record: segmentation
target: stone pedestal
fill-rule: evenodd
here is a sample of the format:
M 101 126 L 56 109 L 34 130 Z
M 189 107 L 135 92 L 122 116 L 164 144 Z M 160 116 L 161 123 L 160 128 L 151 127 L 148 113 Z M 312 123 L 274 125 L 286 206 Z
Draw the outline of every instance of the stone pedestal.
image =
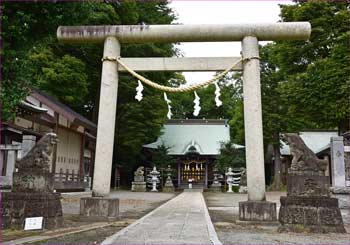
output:
M 316 173 L 311 171 L 309 172 L 305 171 L 303 172 L 297 171 L 293 171 L 289 170 L 287 177 L 287 196 L 324 196 L 329 197 L 329 177 L 321 174 L 323 173 Z
M 132 183 L 131 191 L 136 192 L 146 192 L 146 182 L 144 180 L 144 176 L 134 176 L 134 181 Z
M 80 215 L 91 218 L 118 218 L 119 216 L 119 199 L 117 198 L 95 197 L 89 197 L 85 198 L 81 198 L 80 201 Z
M 4 229 L 11 228 L 19 229 L 23 229 L 25 218 L 34 217 L 44 217 L 43 228 L 47 229 L 59 227 L 61 226 L 63 221 L 62 214 L 62 208 L 60 200 L 60 194 L 56 193 L 36 192 L 2 192 L 1 195 L 2 224 Z
M 344 224 L 350 224 L 350 187 L 332 187 L 330 188 L 331 192 L 331 196 L 338 199 L 339 209 L 340 207 L 340 212 L 341 212 Z
M 264 201 L 247 201 L 243 202 L 239 202 L 239 221 L 259 222 L 272 222 L 277 221 L 276 208 L 276 203 Z
M 175 190 L 172 180 L 167 178 L 166 182 L 163 188 L 163 192 L 174 192 Z
M 24 192 L 28 191 L 41 192 L 53 192 L 53 177 L 52 173 L 35 168 L 25 168 L 27 169 L 23 169 L 18 172 L 14 172 L 13 175 L 13 184 L 12 191 L 15 192 Z
M 132 182 L 132 186 L 131 191 L 136 192 L 146 192 L 146 182 Z
M 287 197 L 281 197 L 280 199 L 281 205 L 279 213 L 279 220 L 281 224 L 279 231 L 291 231 L 296 232 L 305 231 L 317 233 L 334 232 L 345 232 L 341 215 L 338 205 L 338 199 L 329 197 L 329 180 L 327 176 L 323 176 L 322 173 L 303 171 L 293 171 L 289 170 L 287 177 Z
M 281 224 L 279 231 L 286 231 L 299 232 L 303 231 L 319 233 L 332 232 L 344 233 L 345 231 L 340 211 L 338 207 L 338 201 L 336 198 L 324 197 L 303 197 L 289 196 L 280 198 L 281 205 L 279 213 L 279 220 Z

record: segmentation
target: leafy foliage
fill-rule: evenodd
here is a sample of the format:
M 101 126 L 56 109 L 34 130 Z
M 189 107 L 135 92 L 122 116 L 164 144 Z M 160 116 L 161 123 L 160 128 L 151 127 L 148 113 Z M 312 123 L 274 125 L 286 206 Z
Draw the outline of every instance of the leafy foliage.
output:
M 175 17 L 165 1 L 144 2 L 130 1 L 103 3 L 85 1 L 81 2 L 64 3 L 60 2 L 54 3 L 15 3 L 5 2 L 2 7 L 2 15 L 1 19 L 3 24 L 2 37 L 4 41 L 3 52 L 4 56 L 3 71 L 3 79 L 1 91 L 2 117 L 6 120 L 12 120 L 16 115 L 16 106 L 30 91 L 34 87 L 49 93 L 78 112 L 97 122 L 101 65 L 101 58 L 104 46 L 100 44 L 62 44 L 57 42 L 56 35 L 57 27 L 61 25 L 107 25 L 130 24 L 170 24 Z M 159 91 L 145 88 L 145 98 L 139 103 L 134 99 L 137 80 L 121 73 L 119 80 L 114 162 L 132 168 L 139 161 L 140 153 L 143 144 L 154 141 L 160 133 L 161 126 L 166 119 L 166 111 L 167 107 Z M 152 57 L 173 56 L 177 54 L 172 44 L 160 44 L 151 43 L 138 45 L 130 44 L 122 46 L 121 55 L 125 57 Z M 175 74 L 165 73 L 149 73 L 145 76 L 162 84 L 182 77 Z
M 224 173 L 227 168 L 230 167 L 236 168 L 241 167 L 245 167 L 245 153 L 244 149 L 240 149 L 236 148 L 233 142 L 229 141 L 230 142 L 223 142 L 221 143 L 220 154 L 217 160 L 216 161 L 216 166 L 220 172 Z
M 337 128 L 341 131 L 350 130 L 348 122 L 350 115 L 350 99 L 349 95 L 350 75 L 350 50 L 349 46 L 350 24 L 349 4 L 347 2 L 297 1 L 295 5 L 281 5 L 281 21 L 310 21 L 312 28 L 310 40 L 306 41 L 279 41 L 260 48 L 261 58 L 261 72 L 264 138 L 265 148 L 269 144 L 273 144 L 275 155 L 275 173 L 280 173 L 279 144 L 279 132 L 296 132 L 307 129 L 333 129 Z M 280 176 L 274 176 L 274 186 L 280 186 Z
M 262 76 L 264 107 L 266 109 L 264 113 L 265 127 L 267 131 L 276 130 L 286 130 L 295 131 L 307 128 L 327 128 L 344 127 L 343 122 L 349 118 L 350 112 L 349 102 L 350 52 L 349 42 L 350 32 L 350 21 L 349 4 L 345 2 L 299 2 L 294 5 L 281 5 L 281 21 L 309 21 L 313 26 L 310 41 L 283 41 L 262 47 L 262 54 L 264 61 L 262 65 Z
M 155 165 L 158 169 L 161 168 L 165 168 L 169 165 L 173 166 L 176 162 L 175 158 L 172 156 L 168 155 L 168 154 L 170 147 L 168 147 L 164 145 L 159 145 L 152 156 L 152 163 L 154 167 Z

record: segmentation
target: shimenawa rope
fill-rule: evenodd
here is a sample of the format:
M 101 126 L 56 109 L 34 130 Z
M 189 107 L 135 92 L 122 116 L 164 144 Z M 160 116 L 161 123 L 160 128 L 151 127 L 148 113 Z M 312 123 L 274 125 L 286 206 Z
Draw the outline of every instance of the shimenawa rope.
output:
M 233 65 L 209 80 L 201 83 L 200 84 L 196 84 L 185 87 L 177 87 L 177 88 L 161 85 L 154 82 L 146 78 L 129 68 L 126 64 L 121 61 L 120 57 L 116 58 L 103 57 L 102 61 L 107 60 L 111 61 L 115 61 L 125 68 L 125 70 L 138 79 L 148 85 L 156 89 L 158 89 L 167 92 L 174 92 L 172 93 L 181 92 L 189 92 L 200 88 L 208 85 L 223 77 L 224 76 L 238 64 L 243 61 L 241 59 L 234 63 Z

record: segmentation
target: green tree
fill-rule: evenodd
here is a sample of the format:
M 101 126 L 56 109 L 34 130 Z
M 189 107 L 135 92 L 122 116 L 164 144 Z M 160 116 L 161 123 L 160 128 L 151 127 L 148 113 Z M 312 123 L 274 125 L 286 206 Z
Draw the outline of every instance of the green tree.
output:
M 218 158 L 215 163 L 217 168 L 220 172 L 224 173 L 228 167 L 238 168 L 239 167 L 245 167 L 245 151 L 246 150 L 235 147 L 234 143 L 230 141 L 226 142 L 222 142 L 221 145 L 220 150 L 220 154 Z
M 60 2 L 52 3 L 15 3 L 7 2 L 2 5 L 2 14 L 1 18 L 3 25 L 2 32 L 4 61 L 3 66 L 3 80 L 1 90 L 2 115 L 5 120 L 12 120 L 16 115 L 16 107 L 19 101 L 27 95 L 33 87 L 43 90 L 52 95 L 78 112 L 97 122 L 102 51 L 104 46 L 100 44 L 62 44 L 57 42 L 56 35 L 57 27 L 61 25 L 93 25 L 154 24 L 170 24 L 175 17 L 168 5 L 167 1 L 142 2 L 134 1 L 127 1 L 107 3 L 100 3 L 92 1 L 65 3 Z M 114 162 L 126 166 L 131 169 L 138 162 L 142 145 L 155 140 L 160 133 L 161 125 L 166 119 L 167 106 L 160 91 L 145 87 L 144 98 L 140 103 L 134 99 L 137 80 L 123 73 L 119 80 Z M 173 56 L 177 54 L 173 44 L 161 44 L 150 43 L 137 45 L 133 44 L 123 45 L 121 55 L 125 57 L 152 57 Z M 162 84 L 166 84 L 170 81 L 177 80 L 177 74 L 165 73 L 148 73 L 143 75 Z
M 310 41 L 280 41 L 266 45 L 260 49 L 261 57 L 261 73 L 264 133 L 264 145 L 272 144 L 275 156 L 275 176 L 273 185 L 278 189 L 281 183 L 280 179 L 279 134 L 286 131 L 298 131 L 308 128 L 338 128 L 341 130 L 346 127 L 350 111 L 349 94 L 350 60 L 349 37 L 350 15 L 348 11 L 350 5 L 345 2 L 314 2 L 296 1 L 295 5 L 281 5 L 281 21 L 309 21 L 313 26 Z
M 154 167 L 155 165 L 158 169 L 161 168 L 165 168 L 169 165 L 174 166 L 175 162 L 176 164 L 176 159 L 172 156 L 168 154 L 170 149 L 171 148 L 164 145 L 159 145 L 152 155 L 152 163 Z
M 287 126 L 292 129 L 299 129 L 309 125 L 318 128 L 333 128 L 338 127 L 342 128 L 349 117 L 350 109 L 349 105 L 350 49 L 349 45 L 350 29 L 350 14 L 348 10 L 350 6 L 348 2 L 309 2 L 299 1 L 294 5 L 281 5 L 281 17 L 282 21 L 309 21 L 312 26 L 312 33 L 309 41 L 293 41 L 277 42 L 269 47 L 269 54 L 268 63 L 276 68 L 273 75 L 278 77 L 278 85 L 277 89 L 286 113 L 290 119 Z

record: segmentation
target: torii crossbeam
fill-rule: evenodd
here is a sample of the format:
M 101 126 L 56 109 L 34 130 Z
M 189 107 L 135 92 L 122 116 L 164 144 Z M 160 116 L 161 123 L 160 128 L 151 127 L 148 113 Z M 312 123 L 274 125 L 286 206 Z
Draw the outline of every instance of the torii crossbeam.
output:
M 103 57 L 111 57 L 115 59 L 120 56 L 120 48 L 122 43 L 169 42 L 206 42 L 229 41 L 242 41 L 242 65 L 238 66 L 236 70 L 243 69 L 244 114 L 248 196 L 248 201 L 240 205 L 240 220 L 267 220 L 263 217 L 265 211 L 276 218 L 276 207 L 265 202 L 265 181 L 261 98 L 258 41 L 295 40 L 307 40 L 311 33 L 311 25 L 307 22 L 289 22 L 285 23 L 249 24 L 207 25 L 133 25 L 111 26 L 60 26 L 57 31 L 57 37 L 60 42 L 81 43 L 104 43 Z M 98 124 L 93 191 L 93 196 L 108 196 L 110 188 L 115 123 L 117 100 L 118 78 L 118 70 L 123 71 L 114 60 L 108 59 L 103 59 Z M 227 58 L 223 59 L 217 58 L 181 58 L 153 58 L 148 60 L 140 58 L 128 58 L 123 61 L 142 71 L 160 71 L 164 70 L 183 71 L 187 69 L 193 71 L 200 70 L 225 70 L 230 60 Z M 232 58 L 232 64 L 237 58 Z M 254 206 L 253 211 L 249 209 Z

